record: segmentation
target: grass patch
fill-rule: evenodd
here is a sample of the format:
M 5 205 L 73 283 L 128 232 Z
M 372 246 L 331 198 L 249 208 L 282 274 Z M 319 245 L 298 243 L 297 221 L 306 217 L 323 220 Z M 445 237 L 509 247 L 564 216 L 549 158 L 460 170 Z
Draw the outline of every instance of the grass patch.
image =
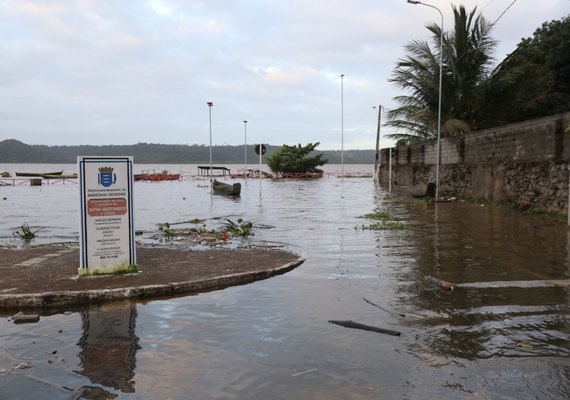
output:
M 477 204 L 488 204 L 489 202 L 486 198 L 481 196 L 476 196 L 478 197 L 472 197 L 468 199 L 469 202 Z
M 531 207 L 525 210 L 522 206 L 515 203 L 507 202 L 501 202 L 489 201 L 481 197 L 468 199 L 470 202 L 478 204 L 489 204 L 499 208 L 521 212 L 526 215 L 546 218 L 554 220 L 560 222 L 566 222 L 569 216 L 565 213 L 559 212 L 554 212 L 550 211 L 540 208 Z
M 97 269 L 89 270 L 81 273 L 81 276 L 93 276 L 112 275 L 123 274 L 134 273 L 138 272 L 138 267 L 135 265 L 121 265 L 110 271 L 101 270 Z
M 544 217 L 552 219 L 561 222 L 566 222 L 568 217 L 567 214 L 559 212 L 553 212 L 538 208 L 529 208 L 529 209 L 523 212 L 524 213 L 528 215 L 540 217 Z

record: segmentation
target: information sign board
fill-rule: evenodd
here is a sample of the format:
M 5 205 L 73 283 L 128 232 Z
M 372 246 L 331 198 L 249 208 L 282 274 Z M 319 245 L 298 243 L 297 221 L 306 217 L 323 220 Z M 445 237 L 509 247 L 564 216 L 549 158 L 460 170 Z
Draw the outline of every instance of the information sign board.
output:
M 136 253 L 134 237 L 133 204 L 133 157 L 103 157 L 81 156 L 78 159 L 78 170 L 80 194 L 80 275 L 91 274 L 95 272 L 108 273 L 130 266 L 136 265 Z

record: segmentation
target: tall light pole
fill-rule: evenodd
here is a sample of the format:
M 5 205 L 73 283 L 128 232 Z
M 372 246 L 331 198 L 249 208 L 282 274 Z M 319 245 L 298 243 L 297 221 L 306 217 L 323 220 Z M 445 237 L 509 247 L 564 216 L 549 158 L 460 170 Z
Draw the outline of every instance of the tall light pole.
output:
M 342 180 L 344 177 L 344 115 L 343 86 L 344 74 L 340 74 L 341 82 L 341 174 Z
M 417 4 L 426 6 L 434 9 L 438 11 L 441 17 L 440 44 L 439 76 L 439 88 L 438 111 L 437 141 L 437 148 L 436 175 L 436 187 L 435 200 L 438 201 L 439 199 L 439 180 L 440 158 L 440 143 L 441 121 L 442 95 L 442 80 L 443 58 L 443 43 L 444 21 L 443 15 L 439 8 L 435 6 L 425 3 L 418 1 L 411 0 L 407 0 L 408 3 L 413 4 Z
M 247 165 L 247 120 L 244 120 L 244 161 L 245 167 L 244 171 L 245 179 L 247 179 L 248 172 Z
M 210 143 L 209 155 L 210 163 L 210 177 L 211 189 L 211 193 L 213 193 L 213 185 L 212 176 L 213 172 L 212 157 L 212 124 L 211 113 L 211 109 L 213 105 L 213 102 L 207 102 L 207 104 L 209 108 L 209 123 Z
M 376 137 L 375 160 L 374 163 L 374 171 L 373 175 L 375 184 L 378 178 L 379 159 L 380 155 L 379 155 L 380 133 L 381 119 L 382 105 L 379 105 L 378 108 L 377 134 Z M 377 108 L 373 105 L 373 109 Z

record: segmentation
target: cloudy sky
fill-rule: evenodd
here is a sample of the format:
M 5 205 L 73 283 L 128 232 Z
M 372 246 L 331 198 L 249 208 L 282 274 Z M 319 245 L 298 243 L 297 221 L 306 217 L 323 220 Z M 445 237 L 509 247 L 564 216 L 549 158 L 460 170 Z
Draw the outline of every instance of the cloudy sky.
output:
M 294 144 L 320 141 L 322 149 L 356 149 L 374 149 L 377 115 L 372 106 L 395 107 L 393 97 L 400 94 L 388 81 L 397 60 L 403 56 L 403 45 L 412 39 L 429 39 L 425 24 L 441 20 L 437 11 L 424 6 L 407 4 L 404 0 L 57 0 L 0 0 L 0 140 L 12 138 L 31 144 L 132 144 L 140 142 L 178 144 L 209 144 L 209 118 L 207 102 L 211 101 L 213 144 L 243 145 L 245 137 L 244 119 L 247 123 L 247 143 Z M 514 49 L 521 38 L 528 37 L 544 22 L 570 14 L 570 0 L 466 0 L 460 1 L 424 0 L 442 10 L 446 29 L 452 27 L 451 4 L 477 7 L 490 22 L 497 20 L 493 34 L 499 42 L 496 58 L 500 60 Z

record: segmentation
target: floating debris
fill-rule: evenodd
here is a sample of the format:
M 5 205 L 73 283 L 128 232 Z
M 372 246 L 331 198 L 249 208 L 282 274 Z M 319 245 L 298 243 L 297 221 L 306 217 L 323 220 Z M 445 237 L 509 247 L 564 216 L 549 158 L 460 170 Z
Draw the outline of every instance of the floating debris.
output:
M 454 290 L 456 285 L 453 284 L 431 276 L 425 276 L 424 279 L 425 282 L 445 291 L 449 291 L 450 292 Z
M 15 324 L 28 323 L 37 323 L 41 317 L 37 314 L 25 314 L 21 312 L 19 312 L 13 316 L 12 319 Z
M 398 331 L 397 331 L 376 327 L 358 323 L 353 321 L 347 321 L 329 320 L 328 322 L 341 326 L 354 329 L 359 329 L 369 331 L 386 334 L 393 336 L 399 336 L 402 334 Z
M 297 373 L 291 375 L 291 377 L 295 377 L 303 375 L 308 373 L 313 372 L 317 370 L 317 368 L 315 368 L 305 371 Z

